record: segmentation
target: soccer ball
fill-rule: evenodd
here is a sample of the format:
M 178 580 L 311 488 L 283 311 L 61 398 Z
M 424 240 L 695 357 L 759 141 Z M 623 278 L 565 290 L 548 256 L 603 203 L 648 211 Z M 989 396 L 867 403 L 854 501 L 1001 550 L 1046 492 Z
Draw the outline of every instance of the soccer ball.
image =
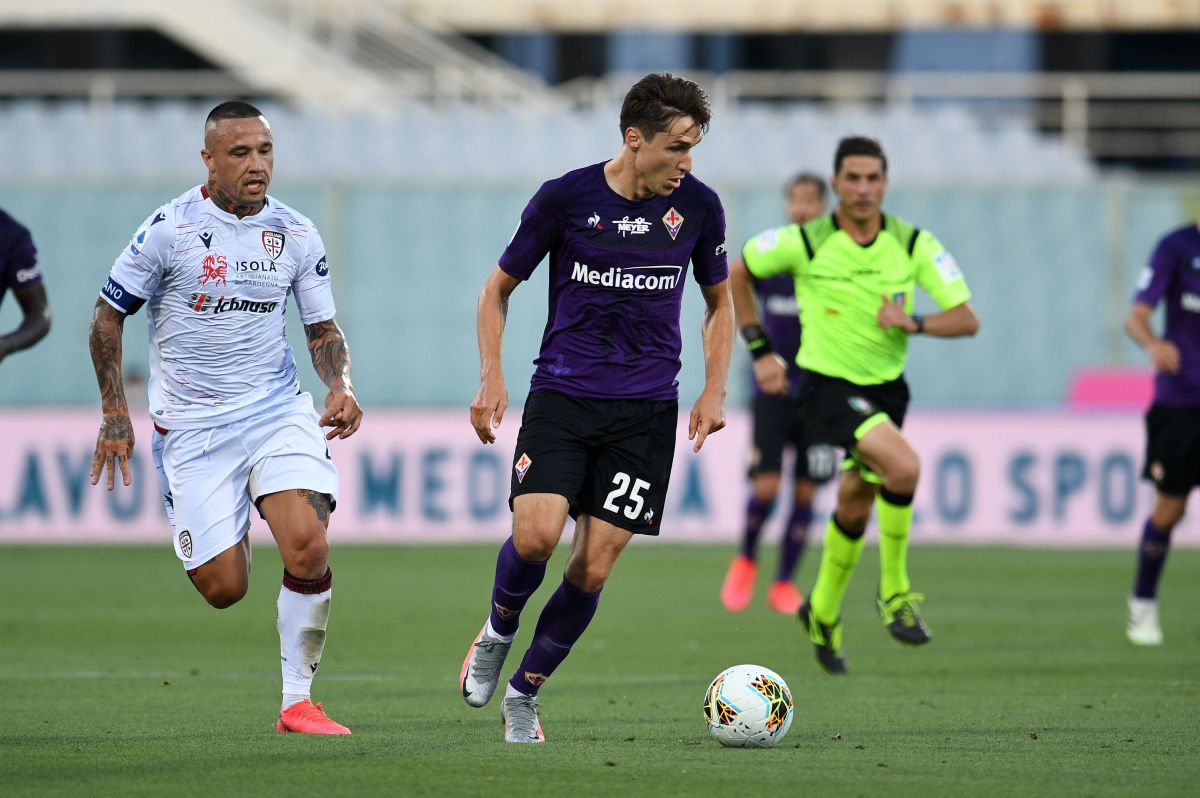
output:
M 704 700 L 704 714 L 710 733 L 722 746 L 740 748 L 744 747 L 765 748 L 772 747 L 787 734 L 792 721 L 794 708 L 791 693 L 783 679 L 775 671 L 756 665 L 744 664 L 731 667 L 720 673 L 709 685 Z

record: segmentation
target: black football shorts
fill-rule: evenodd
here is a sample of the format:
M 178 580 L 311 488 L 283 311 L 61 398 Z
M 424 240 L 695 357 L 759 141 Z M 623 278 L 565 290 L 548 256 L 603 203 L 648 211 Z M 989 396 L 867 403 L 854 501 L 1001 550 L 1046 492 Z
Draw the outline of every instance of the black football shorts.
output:
M 1155 404 L 1150 407 L 1145 416 L 1146 437 L 1144 477 L 1155 484 L 1159 492 L 1173 496 L 1187 496 L 1191 489 L 1200 484 L 1200 407 L 1177 407 Z
M 824 483 L 833 477 L 837 471 L 837 454 L 829 444 L 810 443 L 806 435 L 803 422 L 796 399 L 790 396 L 756 395 L 753 405 L 753 449 L 749 471 L 750 478 L 762 473 L 779 473 L 782 469 L 783 454 L 786 447 L 791 447 L 796 454 L 795 479 Z
M 530 394 L 525 404 L 512 467 L 509 507 L 516 496 L 528 493 L 554 493 L 567 498 L 572 518 L 584 513 L 636 534 L 657 535 L 661 525 L 674 452 L 678 413 L 678 401 L 665 400 L 577 398 L 544 389 Z

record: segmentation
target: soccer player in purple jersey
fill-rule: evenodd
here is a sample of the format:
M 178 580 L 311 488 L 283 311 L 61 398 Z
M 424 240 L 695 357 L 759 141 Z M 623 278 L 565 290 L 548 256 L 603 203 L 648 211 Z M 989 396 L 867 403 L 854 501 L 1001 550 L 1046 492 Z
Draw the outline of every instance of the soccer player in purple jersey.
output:
M 1155 507 L 1143 526 L 1133 593 L 1128 600 L 1127 637 L 1136 645 L 1156 646 L 1164 642 L 1157 611 L 1157 590 L 1170 544 L 1171 532 L 1184 515 L 1189 491 L 1200 483 L 1200 227 L 1195 222 L 1170 233 L 1159 242 L 1138 281 L 1137 291 L 1125 325 L 1130 335 L 1146 352 L 1156 370 L 1154 400 L 1145 417 L 1146 437 L 1144 477 L 1154 482 L 1156 489 Z M 1165 330 L 1160 338 L 1150 327 L 1150 315 L 1160 302 L 1165 306 Z
M 795 297 L 794 279 L 788 274 L 752 282 L 766 335 L 789 365 L 789 395 L 768 395 L 753 379 L 753 447 L 749 470 L 751 487 L 738 554 L 732 559 L 720 592 L 722 604 L 731 612 L 744 611 L 753 598 L 757 573 L 758 542 L 763 525 L 773 509 L 781 481 L 783 450 L 790 446 L 795 454 L 793 507 L 781 541 L 779 566 L 767 596 L 768 605 L 779 613 L 796 614 L 803 599 L 792 580 L 801 559 L 813 515 L 812 504 L 816 487 L 832 478 L 837 466 L 833 446 L 808 443 L 798 412 L 796 390 L 801 371 L 794 361 L 800 345 L 801 331 Z M 800 173 L 786 185 L 786 210 L 790 223 L 802 225 L 826 212 L 826 181 L 814 173 Z M 755 329 L 743 333 L 751 340 L 759 335 Z
M 459 679 L 466 703 L 481 708 L 494 694 L 524 606 L 540 584 L 569 514 L 575 519 L 575 533 L 563 580 L 542 610 L 530 645 L 505 690 L 501 711 L 508 743 L 543 743 L 535 702 L 538 692 L 588 626 L 615 561 L 634 534 L 657 535 L 661 526 L 675 443 L 681 343 L 680 310 L 689 261 L 707 306 L 702 331 L 707 383 L 689 415 L 689 437 L 698 453 L 707 435 L 724 428 L 724 402 L 733 333 L 723 210 L 717 194 L 691 175 L 692 153 L 711 121 L 707 96 L 696 83 L 666 74 L 651 74 L 638 81 L 626 95 L 620 113 L 621 149 L 612 160 L 578 169 L 543 184 L 524 210 L 519 227 L 482 289 L 477 310 L 482 383 L 470 409 L 471 422 L 482 443 L 492 443 L 508 402 L 501 362 L 501 343 L 509 295 L 549 253 L 549 314 L 515 449 L 511 479 L 512 536 L 499 549 L 489 617 L 468 651 Z
M 15 352 L 31 347 L 47 335 L 50 329 L 51 317 L 41 271 L 38 266 L 35 247 L 28 229 L 0 209 L 0 303 L 9 288 L 13 291 L 21 308 L 23 318 L 19 326 L 10 333 L 0 336 L 0 361 Z

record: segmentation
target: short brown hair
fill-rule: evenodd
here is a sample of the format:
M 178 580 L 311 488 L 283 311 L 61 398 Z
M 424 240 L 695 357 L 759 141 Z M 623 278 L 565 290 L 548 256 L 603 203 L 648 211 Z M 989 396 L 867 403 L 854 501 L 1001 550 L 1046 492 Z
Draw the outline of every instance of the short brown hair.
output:
M 620 116 L 620 128 L 622 135 L 630 127 L 636 128 L 644 137 L 651 138 L 661 132 L 668 130 L 675 121 L 684 116 L 692 117 L 703 133 L 707 132 L 711 116 L 708 96 L 700 86 L 692 81 L 665 73 L 653 73 L 647 75 L 633 85 L 623 100 Z

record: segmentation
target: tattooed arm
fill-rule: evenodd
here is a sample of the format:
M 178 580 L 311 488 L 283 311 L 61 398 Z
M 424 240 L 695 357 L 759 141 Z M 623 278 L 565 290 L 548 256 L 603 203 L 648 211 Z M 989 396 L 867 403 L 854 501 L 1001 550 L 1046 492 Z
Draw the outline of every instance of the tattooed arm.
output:
M 133 481 L 128 461 L 133 451 L 135 439 L 124 391 L 121 359 L 124 315 L 101 298 L 97 300 L 90 329 L 89 344 L 101 396 L 103 418 L 90 471 L 91 484 L 97 484 L 107 465 L 107 489 L 113 491 L 116 469 L 120 468 L 123 484 L 128 487 Z
M 327 439 L 350 437 L 359 428 L 363 412 L 355 397 L 350 375 L 351 365 L 348 347 L 343 332 L 333 318 L 305 326 L 308 347 L 314 368 L 318 375 L 329 389 L 325 402 L 326 409 L 320 420 L 320 425 L 334 428 L 325 435 Z

